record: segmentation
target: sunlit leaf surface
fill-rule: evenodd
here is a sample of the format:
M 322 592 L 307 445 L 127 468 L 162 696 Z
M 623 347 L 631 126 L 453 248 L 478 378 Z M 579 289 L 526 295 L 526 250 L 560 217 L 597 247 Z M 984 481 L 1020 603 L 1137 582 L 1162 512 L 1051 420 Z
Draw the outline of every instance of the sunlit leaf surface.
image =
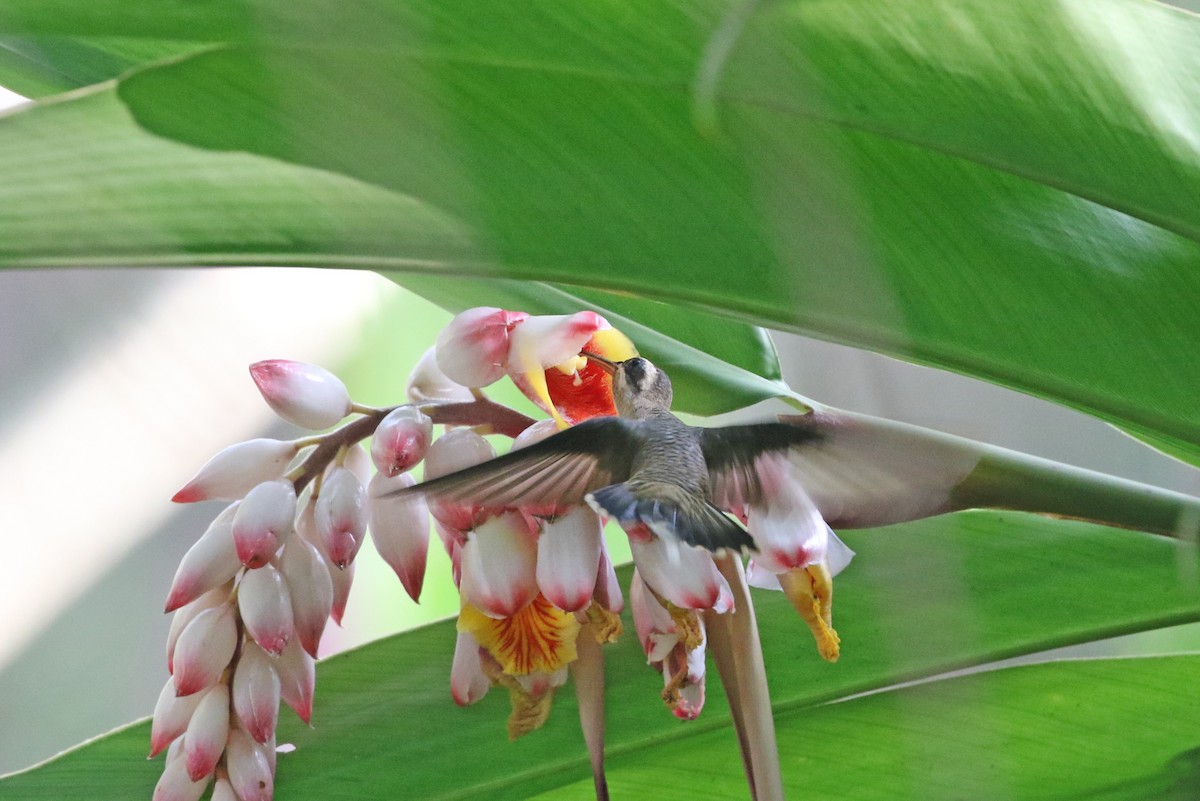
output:
M 834 619 L 843 638 L 843 657 L 834 665 L 817 658 L 809 633 L 778 594 L 756 593 L 773 698 L 781 723 L 785 781 L 798 797 L 805 786 L 815 746 L 804 738 L 809 723 L 843 730 L 856 727 L 862 701 L 805 711 L 812 705 L 899 682 L 1038 649 L 1200 618 L 1192 552 L 1186 546 L 1146 535 L 1015 514 L 969 513 L 845 536 L 860 556 L 838 582 Z M 307 729 L 286 713 L 279 742 L 294 742 L 298 750 L 279 759 L 279 782 L 289 798 L 455 798 L 526 799 L 556 788 L 577 788 L 570 797 L 586 797 L 590 779 L 570 691 L 560 693 L 548 727 L 510 745 L 504 738 L 507 698 L 495 690 L 479 706 L 458 710 L 449 699 L 448 674 L 454 639 L 453 623 L 443 623 L 403 634 L 327 660 L 320 668 L 313 729 Z M 626 619 L 627 634 L 607 654 L 609 743 L 615 781 L 631 787 L 660 760 L 675 777 L 692 769 L 677 757 L 686 754 L 702 777 L 672 789 L 680 798 L 709 791 L 715 797 L 745 797 L 744 782 L 722 695 L 714 678 L 703 718 L 691 725 L 674 720 L 658 699 L 662 679 L 646 666 Z M 149 727 L 143 723 L 85 746 L 35 770 L 0 780 L 0 797 L 26 799 L 123 799 L 148 797 L 161 763 L 144 761 Z M 1088 730 L 1079 746 L 1097 760 L 1124 760 L 1130 743 L 1124 728 Z M 956 758 L 987 760 L 999 734 L 987 733 L 957 744 Z M 891 739 L 933 725 L 919 703 L 912 718 L 893 713 Z M 974 679 L 985 699 L 1003 698 L 1005 684 L 991 690 L 985 677 Z M 1173 732 L 1194 716 L 1194 705 L 1182 707 Z M 1069 706 L 1091 706 L 1087 693 L 1074 695 Z M 879 783 L 879 793 L 897 789 L 899 777 Z M 1163 679 L 1149 672 L 1141 683 L 1161 688 Z M 853 748 L 839 762 L 869 757 Z M 1093 789 L 1107 774 L 1094 774 L 1097 781 L 1073 786 Z M 835 783 L 842 774 L 822 773 L 821 782 Z M 823 743 L 819 755 L 836 750 L 836 743 Z M 616 798 L 643 797 L 628 789 Z M 924 747 L 918 737 L 908 747 Z

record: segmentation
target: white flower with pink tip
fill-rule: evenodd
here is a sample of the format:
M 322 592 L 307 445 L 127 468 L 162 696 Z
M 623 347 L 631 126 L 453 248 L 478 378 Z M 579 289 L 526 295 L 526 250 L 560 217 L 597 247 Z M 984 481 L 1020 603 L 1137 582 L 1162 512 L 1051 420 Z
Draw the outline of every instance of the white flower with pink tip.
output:
M 251 365 L 250 371 L 252 378 L 270 407 L 282 418 L 302 428 L 313 430 L 325 429 L 338 423 L 352 411 L 352 401 L 345 385 L 329 371 L 314 365 L 288 360 L 264 360 Z

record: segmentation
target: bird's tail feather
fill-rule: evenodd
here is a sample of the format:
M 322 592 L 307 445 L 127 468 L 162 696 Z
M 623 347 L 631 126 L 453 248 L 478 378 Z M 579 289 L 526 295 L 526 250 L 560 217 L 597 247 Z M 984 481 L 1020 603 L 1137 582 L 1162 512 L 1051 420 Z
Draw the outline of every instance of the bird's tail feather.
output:
M 738 552 L 751 548 L 753 543 L 745 529 L 735 521 L 707 502 L 683 505 L 657 498 L 641 498 L 624 482 L 597 489 L 585 497 L 587 501 L 597 513 L 615 520 L 627 530 L 642 524 L 657 535 L 675 539 L 715 552 L 728 549 Z

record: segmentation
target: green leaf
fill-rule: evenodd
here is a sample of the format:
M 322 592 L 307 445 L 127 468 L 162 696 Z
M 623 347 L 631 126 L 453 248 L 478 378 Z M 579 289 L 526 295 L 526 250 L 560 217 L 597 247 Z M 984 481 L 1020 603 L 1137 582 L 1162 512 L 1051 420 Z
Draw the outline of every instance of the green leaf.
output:
M 1179 688 L 1191 686 L 1200 668 L 1200 657 L 1176 657 L 1070 661 L 1014 668 L 925 684 L 827 706 L 790 710 L 777 718 L 777 729 L 790 798 L 853 798 L 859 801 L 982 799 L 1090 799 L 1094 801 L 1189 801 L 1194 798 L 1200 772 L 1195 745 L 1200 702 Z M 608 783 L 614 798 L 636 798 L 650 786 L 661 799 L 696 799 L 695 788 L 741 768 L 735 749 L 728 748 L 726 732 L 715 731 L 645 750 L 629 750 L 609 760 Z M 588 798 L 590 779 L 532 797 L 539 800 Z
M 0 85 L 27 97 L 43 97 L 110 80 L 139 65 L 183 54 L 197 49 L 195 44 L 115 37 L 79 39 L 59 36 L 40 36 L 26 37 L 0 36 Z
M 334 171 L 403 193 L 459 224 L 472 246 L 455 260 L 429 261 L 400 245 L 387 255 L 417 269 L 584 285 L 696 305 L 752 322 L 794 330 L 956 369 L 1064 402 L 1181 445 L 1200 441 L 1200 365 L 1189 355 L 1200 329 L 1192 308 L 1200 290 L 1195 156 L 1200 105 L 1186 88 L 1199 71 L 1192 49 L 1200 19 L 1137 0 L 928 3 L 780 3 L 730 7 L 721 2 L 540 4 L 529 7 L 377 0 L 343 10 L 332 30 L 324 3 L 218 3 L 203 11 L 145 2 L 70 4 L 15 0 L 0 11 L 0 26 L 22 36 L 174 38 L 235 45 L 127 76 L 119 90 L 141 124 L 161 135 L 209 149 L 247 151 Z M 72 263 L 72 254 L 18 238 L 9 264 Z M 359 266 L 392 267 L 365 247 Z M 179 247 L 209 252 L 209 243 L 192 240 Z
M 843 641 L 842 661 L 831 665 L 817 659 L 807 630 L 777 593 L 755 593 L 773 699 L 783 734 L 785 779 L 797 797 L 810 780 L 806 760 L 815 746 L 791 731 L 815 714 L 830 726 L 857 726 L 859 701 L 801 711 L 863 691 L 1021 653 L 1200 618 L 1200 604 L 1183 563 L 1195 554 L 1184 545 L 1146 535 L 1018 514 L 969 513 L 847 535 L 859 558 L 839 579 L 834 617 Z M 591 782 L 570 691 L 560 692 L 548 727 L 511 745 L 502 744 L 508 701 L 496 690 L 475 708 L 457 710 L 449 699 L 448 675 L 455 634 L 450 622 L 409 632 L 324 661 L 320 667 L 313 729 L 308 729 L 286 714 L 278 740 L 297 744 L 297 752 L 279 757 L 279 784 L 290 797 L 340 799 L 376 797 L 527 799 L 555 788 Z M 720 688 L 710 679 L 708 709 L 695 725 L 676 722 L 658 701 L 662 678 L 646 667 L 628 618 L 626 635 L 607 654 L 609 760 L 619 783 L 656 763 L 664 770 L 700 771 L 704 778 L 677 785 L 679 794 L 706 791 L 723 798 L 745 796 L 744 781 Z M 33 770 L 0 779 L 0 795 L 15 799 L 123 799 L 148 797 L 162 763 L 144 761 L 149 725 L 142 723 L 87 744 Z M 1125 728 L 1088 730 L 1087 748 L 1130 748 Z M 994 758 L 993 740 L 983 737 L 977 750 L 968 737 L 956 753 L 979 761 Z M 854 786 L 892 788 L 887 776 L 859 775 Z M 890 720 L 889 725 L 922 726 L 921 715 Z

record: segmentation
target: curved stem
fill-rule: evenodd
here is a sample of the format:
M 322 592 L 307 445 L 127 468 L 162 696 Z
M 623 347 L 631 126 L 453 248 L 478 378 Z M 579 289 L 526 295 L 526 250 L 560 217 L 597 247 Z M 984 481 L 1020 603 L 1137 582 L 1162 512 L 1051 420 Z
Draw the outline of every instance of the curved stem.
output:
M 536 421 L 528 416 L 490 400 L 480 393 L 471 402 L 426 404 L 417 407 L 437 424 L 479 427 L 488 432 L 500 434 L 514 438 Z M 319 438 L 316 447 L 290 475 L 294 477 L 295 489 L 297 494 L 335 459 L 341 448 L 347 448 L 372 435 L 384 418 L 399 405 L 366 411 L 362 416 Z

